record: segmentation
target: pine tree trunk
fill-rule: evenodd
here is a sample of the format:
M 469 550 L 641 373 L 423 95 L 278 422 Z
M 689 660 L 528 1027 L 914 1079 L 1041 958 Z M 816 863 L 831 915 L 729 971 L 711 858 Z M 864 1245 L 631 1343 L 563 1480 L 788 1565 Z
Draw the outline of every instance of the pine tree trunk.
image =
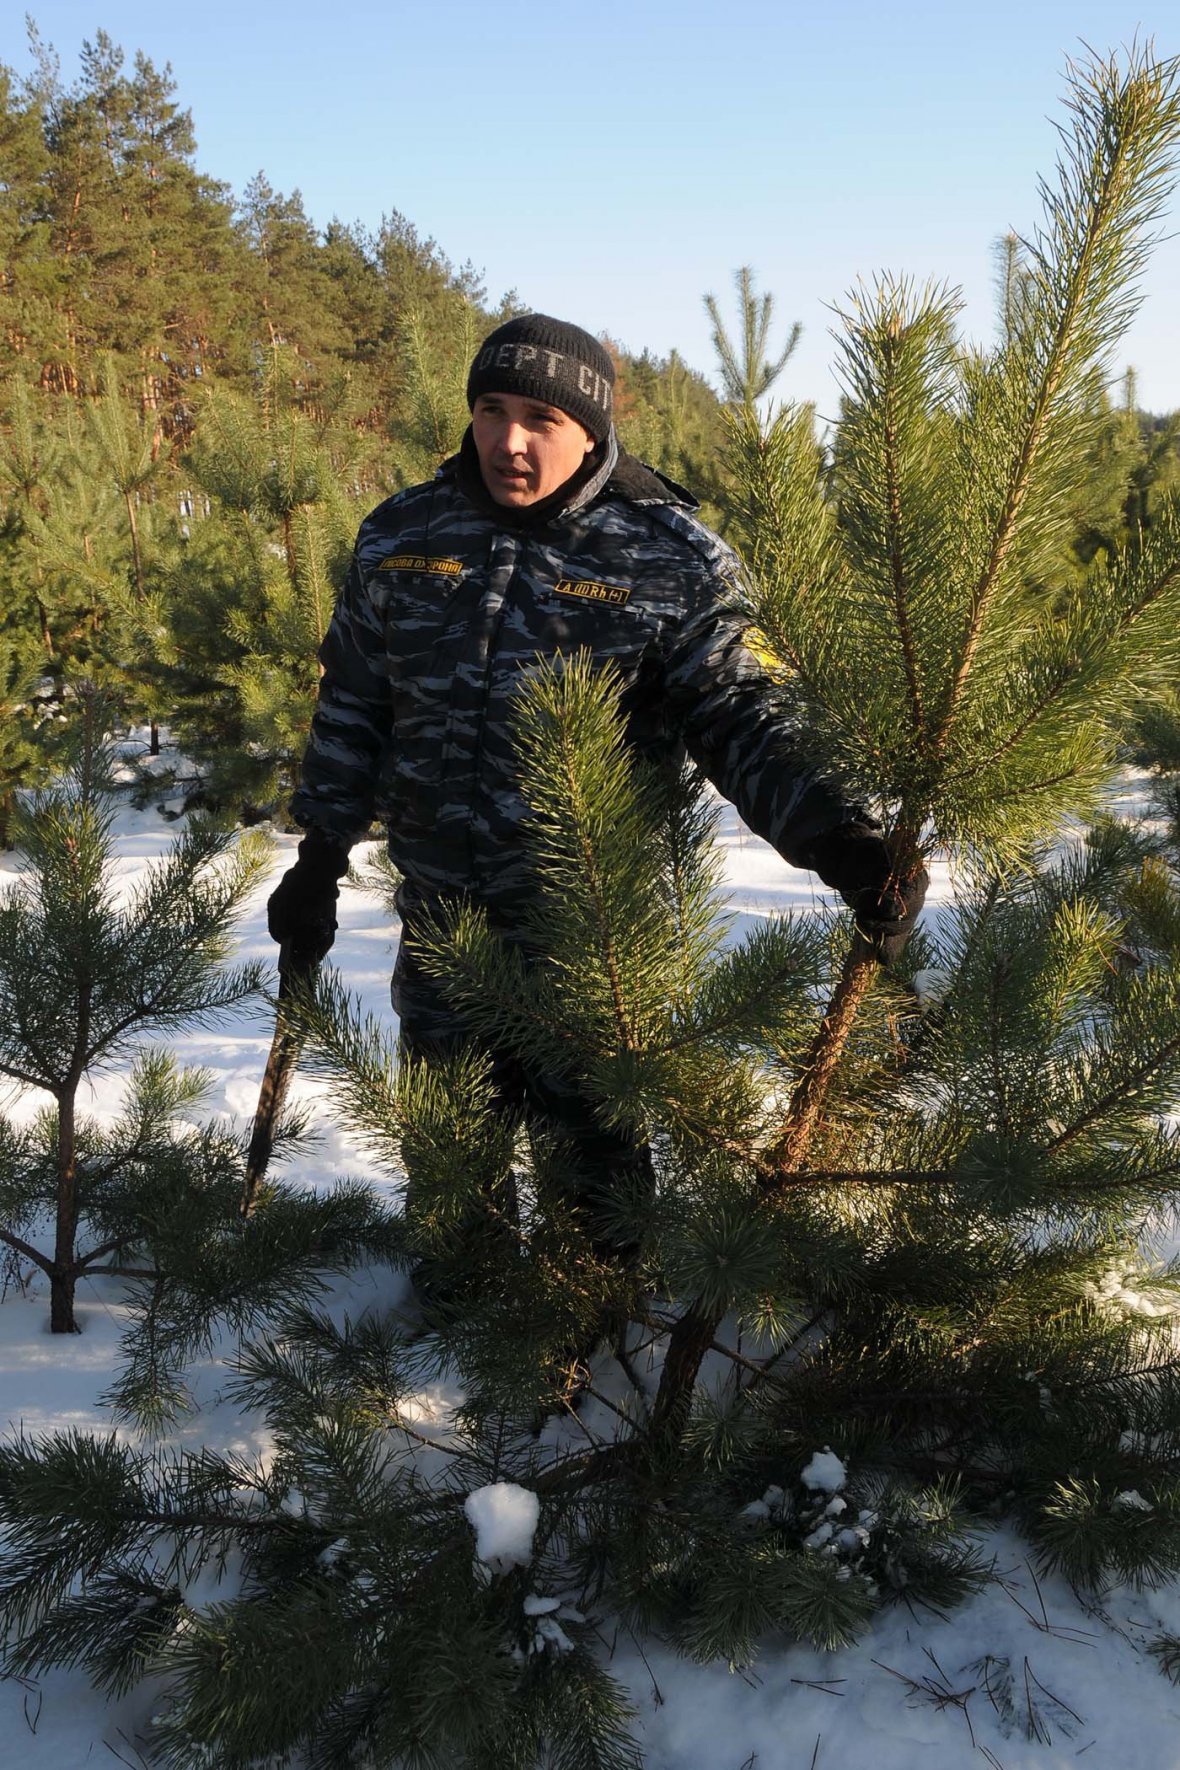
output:
M 56 654 L 52 632 L 45 603 L 37 596 L 36 603 L 41 637 L 48 659 L 53 660 Z
M 72 1267 L 63 1273 L 55 1267 L 50 1276 L 50 1329 L 52 1334 L 79 1333 L 74 1311 L 75 1283 L 75 1273 Z
M 768 1158 L 768 1195 L 773 1199 L 776 1179 L 798 1171 L 806 1160 L 826 1098 L 857 1015 L 876 974 L 878 963 L 867 943 L 857 933 L 845 959 L 841 975 L 792 1096 L 780 1139 Z M 694 1390 L 701 1364 L 716 1336 L 725 1312 L 692 1304 L 670 1334 L 660 1385 L 652 1411 L 652 1435 L 657 1444 L 678 1443 L 688 1422 Z
M 58 1145 L 57 1208 L 54 1261 L 51 1277 L 51 1333 L 74 1333 L 78 1331 L 74 1313 L 74 1295 L 76 1275 L 74 1260 L 74 1243 L 78 1213 L 74 1090 L 63 1093 L 58 1103 Z
M 133 565 L 137 599 L 142 602 L 144 595 L 144 577 L 134 497 L 129 490 L 125 496 L 133 558 Z
M 846 956 L 839 982 L 810 1049 L 800 1078 L 794 1090 L 779 1140 L 770 1153 L 767 1164 L 770 1173 L 788 1174 L 799 1170 L 806 1158 L 822 1108 L 858 1013 L 879 967 L 869 945 L 857 934 Z
M 294 590 L 298 590 L 298 567 L 295 544 L 292 514 L 291 510 L 284 510 L 282 519 L 283 539 L 286 565 L 289 581 Z
M 56 1333 L 78 1332 L 74 1311 L 74 1292 L 76 1279 L 75 1242 L 79 1212 L 77 1160 L 76 1095 L 88 1062 L 93 985 L 90 978 L 83 976 L 78 981 L 77 1026 L 71 1064 L 57 1098 L 58 1117 L 56 1226 L 53 1269 L 51 1276 L 51 1332 Z M 93 752 L 91 748 L 93 709 L 89 704 L 86 709 L 87 741 L 83 751 L 82 780 L 85 790 Z
M 650 1433 L 656 1445 L 678 1444 L 688 1422 L 695 1385 L 701 1364 L 713 1341 L 722 1318 L 719 1312 L 703 1311 L 695 1303 L 678 1322 L 669 1337 L 660 1384 L 652 1410 Z

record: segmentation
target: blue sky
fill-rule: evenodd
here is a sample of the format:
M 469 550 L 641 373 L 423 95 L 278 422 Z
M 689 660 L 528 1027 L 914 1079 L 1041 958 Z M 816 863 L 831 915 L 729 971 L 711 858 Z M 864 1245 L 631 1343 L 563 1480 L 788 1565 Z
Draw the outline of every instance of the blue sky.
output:
M 512 287 L 530 305 L 608 332 L 629 348 L 678 349 L 695 368 L 714 370 L 702 292 L 728 296 L 733 267 L 750 262 L 785 323 L 800 319 L 805 333 L 780 389 L 834 411 L 830 305 L 860 276 L 887 268 L 962 286 L 967 331 L 982 338 L 991 332 L 992 243 L 1005 229 L 1029 230 L 1037 221 L 1036 174 L 1052 170 L 1064 58 L 1086 42 L 1103 51 L 1150 33 L 1162 53 L 1180 53 L 1180 0 L 1158 0 L 1149 14 L 1134 4 L 993 0 L 985 7 L 849 0 L 772 5 L 765 0 L 610 0 L 511 7 L 455 0 L 234 5 L 220 0 L 164 11 L 133 0 L 46 0 L 33 14 L 72 79 L 81 42 L 103 27 L 118 43 L 172 65 L 182 102 L 194 112 L 200 167 L 239 190 L 260 167 L 279 190 L 301 189 L 308 212 L 321 226 L 334 215 L 372 225 L 397 208 L 456 261 L 473 260 L 493 297 Z M 1144 308 L 1118 359 L 1138 367 L 1141 403 L 1158 410 L 1180 408 L 1180 238 L 1160 246 L 1145 284 Z M 0 59 L 24 72 L 29 65 L 23 27 L 13 7 L 0 23 Z M 1166 228 L 1180 228 L 1180 204 L 1174 201 Z

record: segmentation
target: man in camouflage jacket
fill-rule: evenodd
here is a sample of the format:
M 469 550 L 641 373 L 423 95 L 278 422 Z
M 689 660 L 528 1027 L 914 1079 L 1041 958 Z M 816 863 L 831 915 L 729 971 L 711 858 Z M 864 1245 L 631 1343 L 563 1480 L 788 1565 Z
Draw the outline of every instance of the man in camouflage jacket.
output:
M 403 929 L 443 894 L 470 893 L 506 931 L 529 885 L 521 829 L 527 815 L 516 777 L 510 712 L 519 680 L 539 659 L 585 651 L 616 668 L 631 742 L 648 757 L 672 756 L 683 746 L 749 826 L 793 864 L 812 867 L 850 901 L 865 932 L 887 951 L 900 945 L 920 904 L 921 886 L 897 886 L 881 836 L 834 787 L 802 762 L 772 682 L 744 639 L 750 625 L 734 553 L 698 519 L 689 494 L 620 451 L 611 420 L 614 373 L 609 353 L 580 327 L 529 314 L 497 328 L 478 351 L 467 385 L 474 420 L 459 452 L 431 481 L 387 499 L 362 524 L 351 569 L 320 652 L 324 675 L 292 814 L 307 831 L 296 863 L 270 900 L 270 932 L 303 960 L 318 960 L 332 943 L 337 886 L 351 845 L 380 813 L 388 824 L 390 852 L 402 874 Z M 609 1192 L 610 1173 L 635 1155 L 595 1127 L 587 1107 L 544 1077 L 510 1078 L 511 1064 L 499 1065 L 505 1096 L 529 1096 L 574 1133 L 588 1170 L 585 1197 Z M 393 985 L 406 1047 L 416 1053 L 444 1047 L 460 1029 L 403 938 Z

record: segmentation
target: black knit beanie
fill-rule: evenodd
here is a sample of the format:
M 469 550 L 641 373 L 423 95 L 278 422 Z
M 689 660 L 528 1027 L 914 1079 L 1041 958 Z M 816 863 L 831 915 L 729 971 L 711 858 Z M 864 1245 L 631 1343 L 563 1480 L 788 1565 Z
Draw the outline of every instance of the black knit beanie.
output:
M 577 420 L 598 444 L 605 440 L 611 428 L 615 370 L 608 352 L 593 336 L 576 325 L 542 314 L 529 314 L 510 320 L 492 332 L 478 350 L 470 370 L 467 386 L 468 405 L 472 408 L 478 395 L 492 393 L 518 394 L 553 405 Z

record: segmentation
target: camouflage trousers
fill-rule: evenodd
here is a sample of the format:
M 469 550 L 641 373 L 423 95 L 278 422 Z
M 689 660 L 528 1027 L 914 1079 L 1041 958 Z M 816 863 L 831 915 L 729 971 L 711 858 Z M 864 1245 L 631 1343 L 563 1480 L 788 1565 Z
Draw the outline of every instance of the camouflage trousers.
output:
M 516 1119 L 527 1117 L 554 1131 L 568 1154 L 569 1196 L 599 1256 L 625 1262 L 634 1258 L 637 1240 L 612 1222 L 622 1208 L 629 1211 L 651 1199 L 655 1189 L 650 1151 L 629 1137 L 600 1123 L 591 1101 L 566 1078 L 537 1072 L 511 1053 L 489 1049 L 498 1110 Z M 470 1043 L 473 1035 L 413 955 L 413 908 L 402 900 L 403 936 L 392 977 L 391 998 L 400 1021 L 402 1054 L 428 1063 Z M 515 1195 L 510 1174 L 488 1176 L 484 1188 L 502 1212 L 515 1213 Z M 407 1214 L 414 1214 L 413 1176 L 408 1177 Z M 476 1218 L 469 1232 L 480 1233 Z

